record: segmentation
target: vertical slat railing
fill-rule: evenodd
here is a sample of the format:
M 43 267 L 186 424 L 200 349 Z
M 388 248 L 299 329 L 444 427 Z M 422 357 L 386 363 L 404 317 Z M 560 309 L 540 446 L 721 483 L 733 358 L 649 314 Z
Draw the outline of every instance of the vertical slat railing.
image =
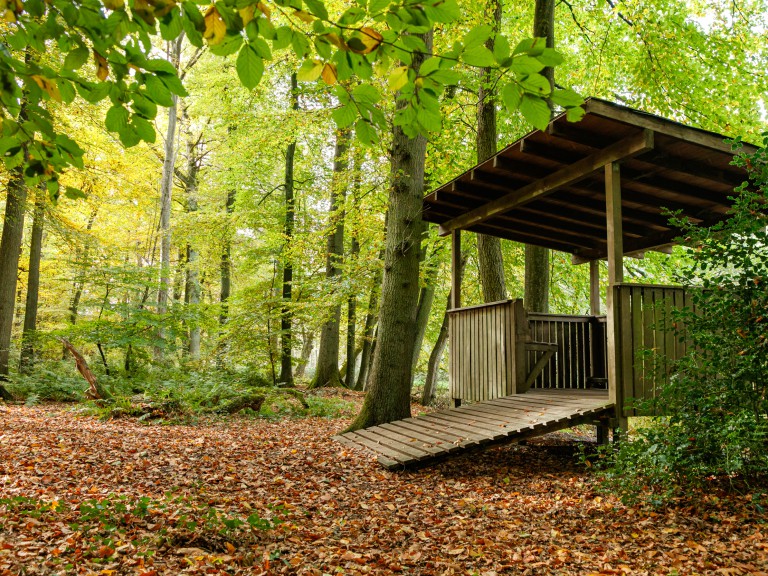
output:
M 684 326 L 678 323 L 674 310 L 691 305 L 691 301 L 684 287 L 632 284 L 614 285 L 614 301 L 618 303 L 617 312 L 619 320 L 619 340 L 617 347 L 617 362 L 625 403 L 624 416 L 653 415 L 654 409 L 640 409 L 638 402 L 655 399 L 659 386 L 669 378 L 675 361 L 686 355 L 689 345 L 684 334 Z
M 532 341 L 558 344 L 558 349 L 549 365 L 542 371 L 532 384 L 533 388 L 549 388 L 582 389 L 590 387 L 604 380 L 606 372 L 605 361 L 605 317 L 528 313 Z M 527 361 L 529 370 L 535 365 L 541 352 L 529 351 Z

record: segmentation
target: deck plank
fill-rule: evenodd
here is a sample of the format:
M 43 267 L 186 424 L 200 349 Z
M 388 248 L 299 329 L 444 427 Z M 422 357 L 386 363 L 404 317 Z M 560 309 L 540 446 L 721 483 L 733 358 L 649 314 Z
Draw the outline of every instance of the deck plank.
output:
M 390 470 L 427 464 L 448 456 L 462 453 L 467 450 L 505 442 L 511 442 L 568 427 L 578 422 L 588 421 L 593 416 L 600 418 L 614 413 L 606 390 L 571 390 L 533 389 L 528 392 L 461 406 L 456 409 L 442 410 L 354 432 L 342 434 L 332 437 L 344 446 L 363 449 L 376 455 L 380 464 Z

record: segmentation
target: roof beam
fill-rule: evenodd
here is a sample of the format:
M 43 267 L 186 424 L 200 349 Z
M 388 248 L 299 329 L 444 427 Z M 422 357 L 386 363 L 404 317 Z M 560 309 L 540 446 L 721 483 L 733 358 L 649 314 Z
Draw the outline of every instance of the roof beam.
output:
M 610 163 L 622 160 L 653 149 L 654 145 L 654 135 L 652 130 L 644 129 L 643 131 L 619 141 L 614 144 L 553 173 L 447 222 L 440 226 L 440 236 L 448 235 L 452 230 L 466 228 L 480 223 L 489 218 L 502 213 L 546 195 L 561 187 L 578 182 L 592 173 Z

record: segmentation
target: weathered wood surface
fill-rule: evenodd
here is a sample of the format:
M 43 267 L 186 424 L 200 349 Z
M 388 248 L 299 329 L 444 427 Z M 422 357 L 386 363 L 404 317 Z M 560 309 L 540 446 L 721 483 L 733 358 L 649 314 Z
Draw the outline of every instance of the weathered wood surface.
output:
M 347 447 L 366 450 L 376 455 L 381 465 L 390 470 L 419 466 L 435 462 L 450 455 L 482 447 L 512 442 L 572 426 L 579 423 L 606 418 L 613 414 L 613 406 L 608 399 L 608 392 L 600 390 L 559 390 L 535 389 L 528 392 L 462 406 L 455 409 L 443 410 L 333 437 Z
M 617 322 L 616 363 L 618 379 L 621 385 L 620 396 L 624 398 L 624 416 L 654 415 L 649 411 L 640 409 L 636 405 L 638 401 L 656 398 L 658 386 L 669 378 L 674 362 L 686 354 L 690 343 L 685 338 L 684 327 L 674 315 L 673 310 L 694 307 L 689 293 L 681 287 L 629 284 L 620 284 L 613 287 L 613 299 L 616 306 Z

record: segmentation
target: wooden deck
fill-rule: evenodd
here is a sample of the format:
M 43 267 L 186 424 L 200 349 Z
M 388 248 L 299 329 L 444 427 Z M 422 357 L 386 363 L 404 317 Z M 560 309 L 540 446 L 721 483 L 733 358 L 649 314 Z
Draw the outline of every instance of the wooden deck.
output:
M 335 440 L 347 446 L 372 452 L 377 456 L 380 464 L 390 470 L 419 466 L 435 462 L 450 455 L 482 447 L 521 440 L 583 423 L 593 422 L 613 415 L 613 406 L 605 390 L 532 389 L 528 392 L 435 412 L 336 436 Z

